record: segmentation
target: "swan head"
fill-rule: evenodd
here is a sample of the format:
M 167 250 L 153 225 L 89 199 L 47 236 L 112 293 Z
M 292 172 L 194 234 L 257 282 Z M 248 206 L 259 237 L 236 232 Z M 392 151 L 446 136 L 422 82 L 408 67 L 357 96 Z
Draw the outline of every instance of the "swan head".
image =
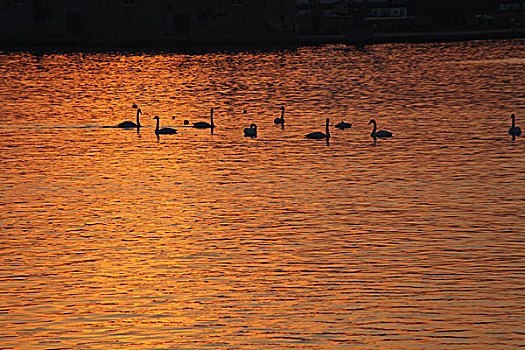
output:
M 511 119 L 515 120 L 513 119 L 515 119 L 515 114 L 511 114 Z
M 283 107 L 282 105 L 280 108 L 281 111 L 284 111 L 285 109 L 284 105 Z
M 256 131 L 257 127 L 256 124 L 252 123 L 250 126 L 250 129 L 255 129 Z
M 368 124 L 368 125 L 372 124 L 376 124 L 376 123 L 375 119 L 371 119 Z
M 138 106 L 135 102 L 132 106 L 133 109 L 137 109 L 138 107 Z
M 137 111 L 137 113 L 142 114 L 143 114 L 140 108 L 138 108 Z
M 183 124 L 184 122 L 184 125 L 189 125 L 189 121 L 188 120 L 184 120 Z
M 247 114 L 247 110 L 243 110 L 242 114 L 243 112 L 243 114 Z
M 159 118 L 160 117 L 156 116 L 152 118 L 155 119 L 159 120 Z

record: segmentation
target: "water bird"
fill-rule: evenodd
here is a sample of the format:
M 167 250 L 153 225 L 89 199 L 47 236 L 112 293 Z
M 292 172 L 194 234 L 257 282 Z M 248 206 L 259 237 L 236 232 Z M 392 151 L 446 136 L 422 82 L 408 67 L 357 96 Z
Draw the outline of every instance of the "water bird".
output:
M 326 118 L 326 129 L 325 133 L 317 131 L 318 132 L 313 132 L 306 135 L 305 136 L 306 138 L 320 140 L 324 139 L 328 140 L 330 138 L 329 127 L 329 118 Z
M 373 119 L 371 119 L 368 124 L 368 125 L 373 124 L 373 130 L 370 135 L 375 139 L 376 138 L 381 138 L 392 137 L 394 133 L 384 130 L 375 131 L 377 130 L 377 124 L 375 120 Z
M 189 120 L 185 119 L 184 121 L 183 119 L 183 124 L 185 125 L 189 125 Z M 171 117 L 173 121 L 174 120 L 176 119 L 176 116 L 173 116 Z
M 349 128 L 353 125 L 352 124 L 347 122 L 341 121 L 341 122 L 335 125 L 335 127 L 341 130 L 343 130 L 347 128 Z
M 215 126 L 213 120 L 213 108 L 211 108 L 210 111 L 210 123 L 202 121 L 197 122 L 193 123 L 193 127 L 199 129 L 205 129 L 209 128 L 213 129 Z
M 244 136 L 249 137 L 257 137 L 257 128 L 256 124 L 252 123 L 249 128 L 245 128 L 244 131 Z
M 117 127 L 122 128 L 137 128 L 141 127 L 139 119 L 140 114 L 142 114 L 142 112 L 140 108 L 135 104 L 132 107 L 137 109 L 136 118 L 136 123 L 135 123 L 131 121 L 125 121 L 118 124 Z
M 173 128 L 166 127 L 159 129 L 160 125 L 160 118 L 157 116 L 156 116 L 152 119 L 156 119 L 156 125 L 155 134 L 159 135 L 160 134 L 176 134 L 177 130 Z
M 515 115 L 511 113 L 512 125 L 508 130 L 508 134 L 514 137 L 522 135 L 521 134 L 521 128 L 516 126 L 515 125 Z
M 281 124 L 279 125 L 284 126 L 285 120 L 284 118 L 285 108 L 283 105 L 282 107 L 280 107 L 281 112 L 281 116 L 274 119 L 274 123 L 277 124 Z

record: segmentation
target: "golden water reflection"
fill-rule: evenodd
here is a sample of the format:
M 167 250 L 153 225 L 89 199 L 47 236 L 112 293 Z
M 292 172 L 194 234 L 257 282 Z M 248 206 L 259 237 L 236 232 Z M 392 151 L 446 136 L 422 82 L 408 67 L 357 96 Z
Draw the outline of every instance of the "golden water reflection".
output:
M 0 206 L 0 294 L 0 347 L 32 349 L 65 348 L 219 348 L 288 349 L 374 348 L 505 349 L 523 346 L 523 260 L 524 144 L 520 138 L 513 142 L 506 133 L 513 112 L 521 119 L 524 61 L 522 40 L 444 44 L 367 46 L 362 50 L 340 45 L 279 51 L 198 54 L 34 54 L 2 53 L 0 57 L 2 111 L 0 133 Z M 330 146 L 304 138 L 305 133 L 323 129 L 325 117 L 352 122 L 352 128 L 342 131 L 332 128 Z M 133 102 L 144 111 L 140 133 L 108 127 L 134 118 Z M 214 133 L 182 126 L 184 120 L 207 120 L 210 107 L 216 108 Z M 373 117 L 395 137 L 373 143 L 367 123 Z M 159 115 L 163 126 L 177 127 L 178 134 L 154 136 L 154 115 Z M 258 138 L 243 138 L 242 130 L 252 122 L 258 125 Z M 286 105 L 285 129 L 272 123 Z

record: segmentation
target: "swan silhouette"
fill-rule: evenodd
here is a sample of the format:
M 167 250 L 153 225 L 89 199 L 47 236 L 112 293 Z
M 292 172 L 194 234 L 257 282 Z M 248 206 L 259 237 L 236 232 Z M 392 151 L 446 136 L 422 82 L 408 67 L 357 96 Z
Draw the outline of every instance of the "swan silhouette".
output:
M 281 112 L 281 116 L 274 119 L 274 123 L 276 124 L 280 124 L 280 125 L 284 126 L 285 120 L 284 118 L 285 108 L 283 105 L 282 107 L 280 107 Z
M 341 121 L 341 122 L 335 125 L 335 127 L 341 130 L 344 130 L 345 128 L 349 128 L 353 125 L 352 124 L 347 122 Z
M 139 108 L 135 105 L 133 105 L 133 108 L 137 108 L 136 119 L 136 123 L 129 121 L 125 121 L 118 124 L 117 127 L 122 128 L 136 128 L 141 127 L 139 119 L 140 114 L 142 114 L 142 112 L 140 108 Z
M 511 113 L 512 125 L 509 129 L 507 133 L 515 138 L 516 136 L 520 136 L 522 132 L 520 127 L 515 126 L 515 115 Z
M 249 137 L 257 137 L 257 128 L 256 124 L 252 123 L 249 128 L 245 128 L 244 131 L 244 136 Z
M 329 118 L 326 118 L 326 131 L 325 133 L 317 131 L 318 132 L 313 132 L 306 135 L 305 136 L 306 138 L 320 140 L 324 139 L 328 140 L 330 138 L 329 127 Z
M 373 119 L 371 119 L 368 124 L 368 125 L 373 124 L 373 130 L 370 135 L 374 138 L 381 138 L 392 137 L 394 133 L 384 130 L 375 131 L 377 130 L 377 124 L 375 120 Z
M 160 124 L 159 120 L 161 119 L 157 116 L 156 116 L 152 119 L 156 119 L 156 125 L 155 134 L 159 135 L 162 134 L 176 134 L 176 129 L 172 128 L 166 127 L 159 129 Z
M 211 108 L 210 111 L 210 123 L 202 121 L 197 122 L 193 123 L 193 127 L 199 129 L 205 129 L 209 128 L 213 129 L 215 126 L 213 122 L 213 108 Z

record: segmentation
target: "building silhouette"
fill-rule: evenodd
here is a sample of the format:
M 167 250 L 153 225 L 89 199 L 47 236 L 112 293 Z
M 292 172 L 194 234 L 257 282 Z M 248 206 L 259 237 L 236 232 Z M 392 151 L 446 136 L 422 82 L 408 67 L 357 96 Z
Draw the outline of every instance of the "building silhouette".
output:
M 223 42 L 278 36 L 293 35 L 296 29 L 296 0 L 0 0 L 0 42 L 50 42 L 54 43 L 67 42 L 104 43 L 174 42 L 187 41 Z
M 514 28 L 515 32 L 522 33 L 525 26 L 525 0 L 285 0 L 0 0 L 0 44 L 53 44 L 66 45 L 70 43 L 92 45 L 135 44 L 162 45 L 168 48 L 183 44 L 242 44 L 255 45 L 276 42 L 291 42 L 300 37 L 303 44 L 314 37 L 342 36 L 348 41 L 377 41 L 377 33 L 388 33 L 433 31 L 438 32 L 479 29 L 487 30 L 506 28 Z

